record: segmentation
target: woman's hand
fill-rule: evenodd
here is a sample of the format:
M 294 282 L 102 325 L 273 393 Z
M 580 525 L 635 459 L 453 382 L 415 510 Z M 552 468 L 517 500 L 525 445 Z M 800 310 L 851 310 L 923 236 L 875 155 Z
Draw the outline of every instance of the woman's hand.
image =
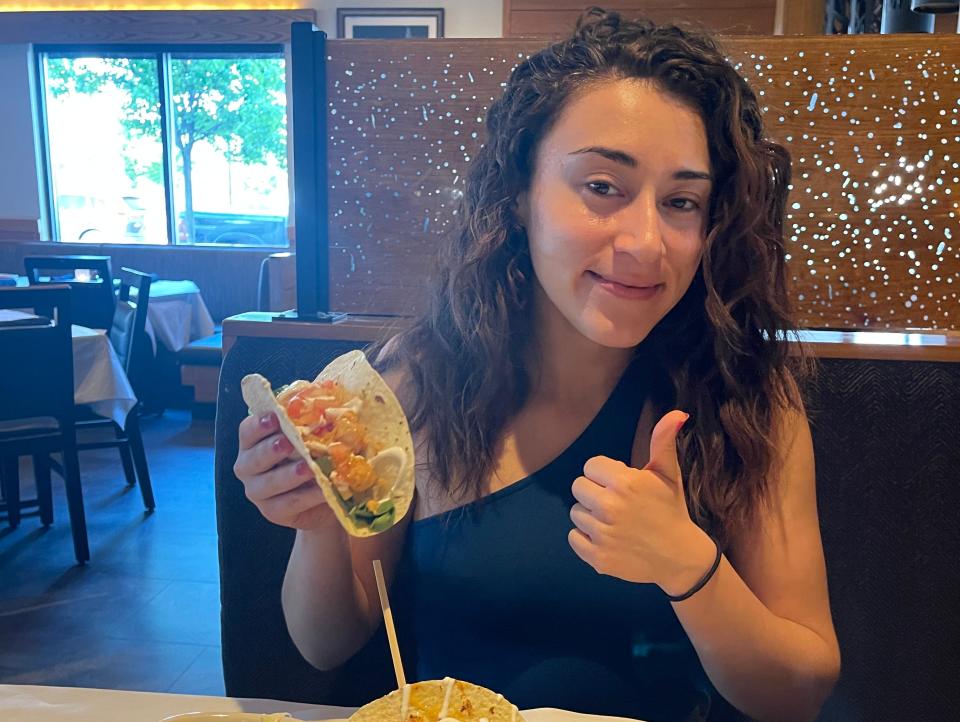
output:
M 336 518 L 327 504 L 310 468 L 294 451 L 292 444 L 279 429 L 279 423 L 274 413 L 260 417 L 248 416 L 239 425 L 239 452 L 233 471 L 244 485 L 246 495 L 266 519 L 278 525 L 307 530 L 315 529 L 330 523 L 337 524 Z
M 689 416 L 675 409 L 660 419 L 651 436 L 649 461 L 643 469 L 637 469 L 607 457 L 593 457 L 585 463 L 584 474 L 573 482 L 572 491 L 578 502 L 572 507 L 570 515 L 575 527 L 569 534 L 569 542 L 575 553 L 598 572 L 632 582 L 657 584 L 669 595 L 681 595 L 693 586 L 709 568 L 715 555 L 715 548 L 708 535 L 691 520 L 686 504 L 684 488 L 676 448 L 676 437 Z

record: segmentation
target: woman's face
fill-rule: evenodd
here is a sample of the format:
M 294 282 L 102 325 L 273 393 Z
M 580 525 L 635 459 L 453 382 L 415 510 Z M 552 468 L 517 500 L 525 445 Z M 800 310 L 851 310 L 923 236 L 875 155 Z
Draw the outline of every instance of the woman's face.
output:
M 638 79 L 601 82 L 573 96 L 538 148 L 530 191 L 521 198 L 517 211 L 527 230 L 533 267 L 537 280 L 539 313 L 559 314 L 585 338 L 606 347 L 627 348 L 637 345 L 683 296 L 693 279 L 701 258 L 711 191 L 709 154 L 704 125 L 697 113 Z

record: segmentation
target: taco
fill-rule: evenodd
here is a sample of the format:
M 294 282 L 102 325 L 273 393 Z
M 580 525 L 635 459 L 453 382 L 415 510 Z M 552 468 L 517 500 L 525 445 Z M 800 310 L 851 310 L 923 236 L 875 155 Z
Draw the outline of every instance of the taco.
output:
M 439 722 L 443 720 L 458 722 L 525 722 L 518 709 L 501 695 L 483 687 L 463 681 L 446 678 L 409 684 L 361 707 L 349 718 L 348 722 Z
M 384 380 L 370 365 L 362 351 L 352 351 L 335 359 L 323 369 L 313 382 L 299 380 L 274 391 L 266 378 L 255 373 L 245 376 L 241 383 L 243 397 L 251 413 L 258 416 L 273 412 L 277 415 L 281 429 L 299 456 L 309 464 L 326 500 L 346 530 L 353 536 L 371 536 L 387 530 L 405 515 L 412 500 L 414 488 L 414 467 L 413 444 L 407 421 L 399 402 Z

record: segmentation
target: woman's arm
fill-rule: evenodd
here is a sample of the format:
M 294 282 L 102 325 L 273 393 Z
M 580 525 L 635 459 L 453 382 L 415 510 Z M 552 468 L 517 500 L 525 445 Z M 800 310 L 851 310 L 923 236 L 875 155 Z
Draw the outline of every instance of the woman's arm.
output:
M 777 446 L 782 462 L 770 505 L 763 508 L 750 532 L 735 541 L 712 580 L 690 599 L 673 604 L 674 610 L 692 642 L 712 683 L 728 701 L 756 720 L 813 721 L 839 676 L 840 653 L 832 622 L 816 502 L 813 447 L 808 422 L 800 412 L 781 413 Z M 712 542 L 702 532 L 691 540 L 691 548 L 703 562 L 698 568 L 707 569 L 715 553 Z M 697 581 L 688 577 L 666 592 L 680 595 Z
M 319 669 L 328 670 L 343 664 L 367 642 L 383 620 L 372 563 L 376 559 L 381 560 L 386 583 L 390 587 L 401 555 L 408 525 L 413 515 L 415 499 L 405 517 L 387 531 L 371 537 L 359 538 L 349 536 L 331 513 L 328 523 L 309 530 L 298 530 L 283 582 L 282 604 L 289 633 L 296 646 L 305 659 Z M 384 380 L 403 402 L 403 373 L 398 370 L 385 373 Z
M 312 530 L 298 530 L 283 582 L 282 603 L 288 630 L 297 648 L 308 662 L 319 669 L 328 670 L 343 664 L 367 642 L 378 627 L 382 618 L 372 565 L 374 559 L 381 559 L 388 586 L 394 576 L 413 506 L 407 515 L 389 530 L 373 537 L 351 538 L 334 518 L 332 525 Z
M 839 676 L 840 656 L 830 614 L 816 503 L 813 452 L 808 423 L 802 412 L 782 411 L 775 420 L 775 461 L 769 501 L 759 510 L 749 531 L 733 541 L 729 553 L 707 584 L 688 600 L 674 603 L 674 609 L 713 684 L 729 702 L 756 719 L 774 721 L 813 720 Z M 583 475 L 574 481 L 572 490 L 577 502 L 570 511 L 574 526 L 568 539 L 575 552 L 596 571 L 636 583 L 656 583 L 670 596 L 680 596 L 693 587 L 714 561 L 716 549 L 709 537 L 690 519 L 675 440 L 687 416 L 679 410 L 669 411 L 653 426 L 653 408 L 648 404 L 637 427 L 631 466 L 606 457 L 594 457 L 586 462 Z

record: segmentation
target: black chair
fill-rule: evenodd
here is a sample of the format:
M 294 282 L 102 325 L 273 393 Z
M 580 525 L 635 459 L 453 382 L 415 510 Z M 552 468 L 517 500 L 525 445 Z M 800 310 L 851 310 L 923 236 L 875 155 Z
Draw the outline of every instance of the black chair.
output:
M 96 329 L 111 330 L 116 306 L 110 257 L 87 255 L 51 255 L 47 256 L 28 256 L 24 258 L 25 271 L 31 285 L 40 285 L 48 283 L 65 283 L 73 289 L 71 300 L 74 323 Z M 89 271 L 89 280 L 84 280 L 76 276 L 78 271 Z
M 38 499 L 26 505 L 38 504 L 41 521 L 46 525 L 52 523 L 51 465 L 49 454 L 62 454 L 62 465 L 56 465 L 64 479 L 76 558 L 80 564 L 90 560 L 75 433 L 74 379 L 71 328 L 71 289 L 64 285 L 51 285 L 40 288 L 0 288 L 0 309 L 33 310 L 36 316 L 34 325 L 22 325 L 24 319 L 0 321 L 0 414 L 0 473 L 4 494 L 3 508 L 12 527 L 19 524 L 22 507 L 19 490 L 18 458 L 27 455 L 34 457 Z
M 120 272 L 120 284 L 119 295 L 109 339 L 131 384 L 142 363 L 143 356 L 150 348 L 145 332 L 145 327 L 151 283 L 154 279 L 152 275 L 123 267 Z M 79 450 L 118 447 L 128 485 L 139 484 L 145 508 L 151 511 L 156 507 L 139 422 L 139 402 L 128 414 L 124 428 L 113 420 L 101 417 L 88 410 L 80 410 L 77 426 L 80 430 L 100 428 L 112 429 L 115 439 L 77 443 Z M 136 295 L 130 293 L 132 289 L 136 289 Z

